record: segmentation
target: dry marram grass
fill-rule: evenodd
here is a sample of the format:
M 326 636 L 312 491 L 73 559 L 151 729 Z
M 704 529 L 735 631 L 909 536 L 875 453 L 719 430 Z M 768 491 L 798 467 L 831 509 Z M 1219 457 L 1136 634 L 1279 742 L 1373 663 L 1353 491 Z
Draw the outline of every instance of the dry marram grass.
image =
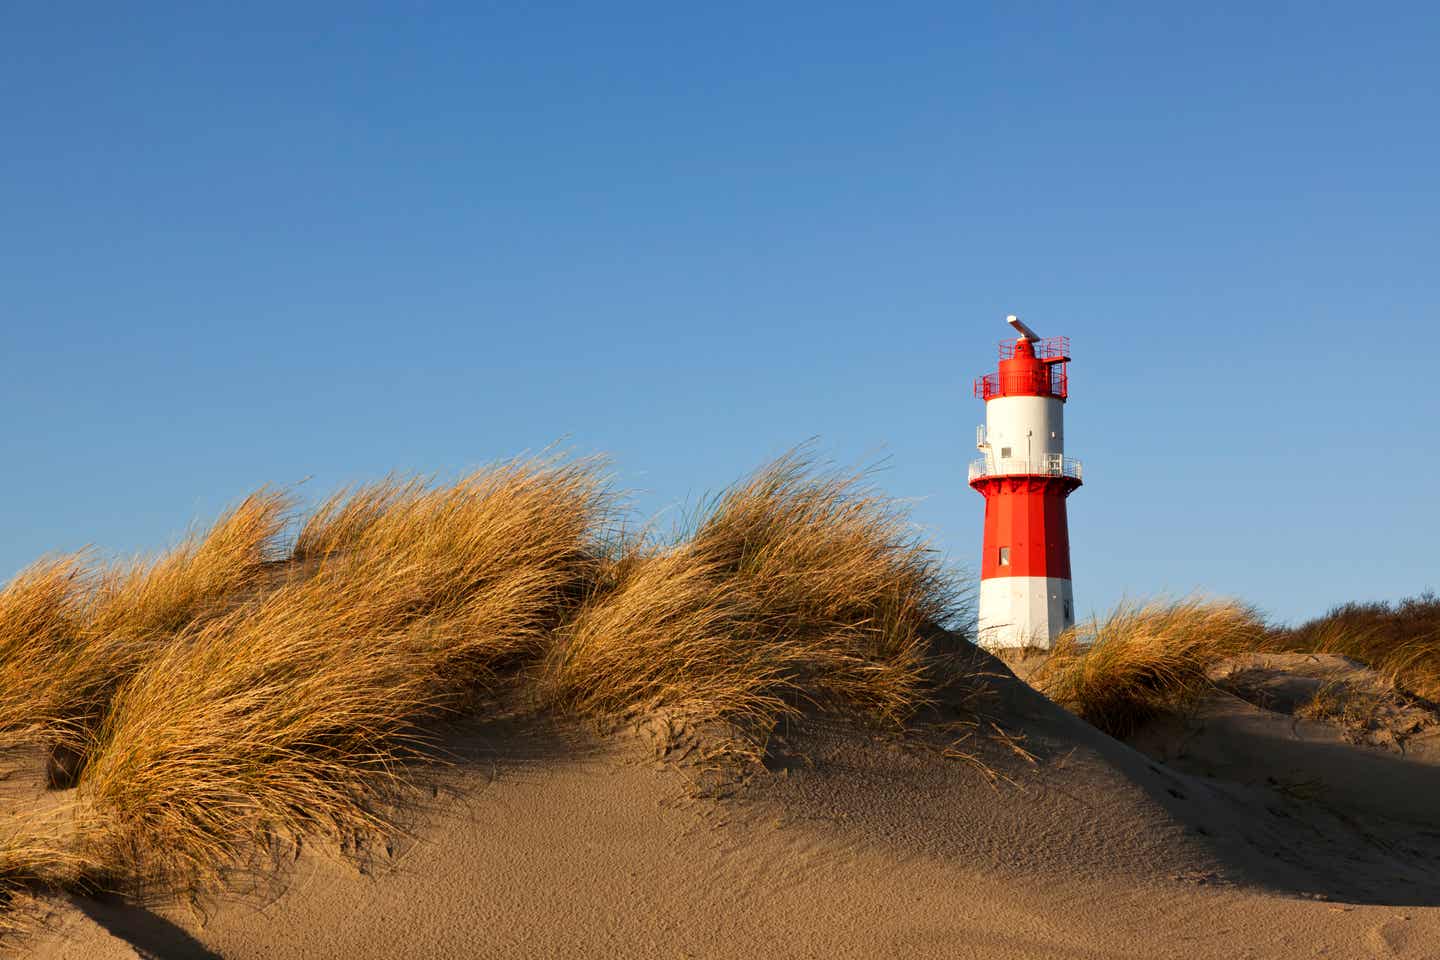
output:
M 280 539 L 291 504 L 284 495 L 263 490 L 243 500 L 203 534 L 194 534 L 155 560 L 135 560 L 95 571 L 82 554 L 46 561 L 25 572 L 0 595 L 0 733 L 46 741 L 53 750 L 52 778 L 67 786 L 92 750 L 92 737 L 113 691 L 182 629 L 245 600 L 266 586 L 268 563 L 281 555 Z
M 310 527 L 319 543 L 308 571 L 256 602 L 198 626 L 151 660 L 118 692 L 98 736 L 99 747 L 80 784 L 83 797 L 108 825 L 103 858 L 143 865 L 146 875 L 202 886 L 219 881 L 222 869 L 263 848 L 270 839 L 373 831 L 385 826 L 381 806 L 397 783 L 400 762 L 412 753 L 416 720 L 453 705 L 505 659 L 536 650 L 593 573 L 592 529 L 606 505 L 592 465 L 519 460 L 437 489 L 391 482 L 351 494 L 361 508 L 348 511 L 343 505 Z
M 956 582 L 909 524 L 904 511 L 856 476 L 826 472 L 796 452 L 719 495 L 673 542 L 618 535 L 617 510 L 595 462 L 545 458 L 508 461 L 444 486 L 400 477 L 342 492 L 322 503 L 300 527 L 288 558 L 279 554 L 291 501 L 264 490 L 162 558 L 95 572 L 79 557 L 34 566 L 0 593 L 0 721 L 16 735 L 72 745 L 79 756 L 75 843 L 16 845 L 9 876 L 22 887 L 82 866 L 86 876 L 200 891 L 224 882 L 228 872 L 311 835 L 344 839 L 385 830 L 431 718 L 483 704 L 482 693 L 502 684 L 533 690 L 544 708 L 574 716 L 608 719 L 655 707 L 730 725 L 734 753 L 754 755 L 778 720 L 811 705 L 852 710 L 879 722 L 903 724 L 933 689 L 931 639 L 961 607 Z
M 1325 615 L 1294 628 L 1272 630 L 1267 640 L 1268 649 L 1338 654 L 1363 662 L 1385 675 L 1410 692 L 1434 701 L 1440 701 L 1440 597 L 1428 592 L 1393 604 L 1383 603 L 1354 603 L 1338 606 Z
M 89 583 L 84 556 L 76 555 L 44 560 L 24 570 L 0 592 L 0 732 L 12 737 L 38 736 L 63 718 L 65 699 L 69 694 L 68 673 L 76 667 L 72 649 L 79 641 Z
M 952 617 L 958 606 L 958 588 L 932 550 L 911 531 L 901 508 L 863 484 L 863 477 L 818 471 L 799 453 L 781 458 L 707 504 L 688 535 L 667 546 L 636 544 L 612 569 L 612 585 L 592 598 L 560 633 L 546 666 L 546 686 L 561 707 L 590 716 L 614 716 L 636 708 L 671 707 L 700 720 L 726 721 L 740 732 L 734 746 L 741 754 L 758 750 L 779 717 L 794 714 L 801 704 L 844 705 L 884 722 L 901 723 L 924 701 L 929 664 L 929 632 Z
M 1266 629 L 1254 609 L 1233 600 L 1210 600 L 1192 597 L 1176 601 L 1159 600 L 1141 604 L 1123 604 L 1104 619 L 1062 633 L 1051 653 L 1030 675 L 1030 682 L 1055 701 L 1112 736 L 1125 737 L 1153 715 L 1184 706 L 1210 687 L 1206 671 L 1225 656 L 1258 648 Z

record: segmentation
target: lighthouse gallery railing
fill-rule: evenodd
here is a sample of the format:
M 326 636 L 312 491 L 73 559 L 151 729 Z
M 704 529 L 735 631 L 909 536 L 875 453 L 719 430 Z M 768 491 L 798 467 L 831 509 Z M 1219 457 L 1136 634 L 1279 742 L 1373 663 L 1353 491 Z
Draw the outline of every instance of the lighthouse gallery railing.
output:
M 969 466 L 969 480 L 987 476 L 1016 474 L 1072 477 L 1077 480 L 1083 480 L 1083 466 L 1079 460 L 1056 454 L 1048 454 L 1034 461 L 1023 458 L 982 458 L 972 461 Z

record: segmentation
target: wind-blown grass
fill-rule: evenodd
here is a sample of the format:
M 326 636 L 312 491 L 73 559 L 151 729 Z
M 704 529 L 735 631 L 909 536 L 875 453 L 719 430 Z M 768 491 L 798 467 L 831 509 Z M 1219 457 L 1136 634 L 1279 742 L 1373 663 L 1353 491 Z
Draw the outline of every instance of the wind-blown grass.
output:
M 545 687 L 551 703 L 563 712 L 598 718 L 612 718 L 642 708 L 673 707 L 701 720 L 724 718 L 754 731 L 790 709 L 784 695 L 793 688 L 777 638 L 762 636 L 763 614 L 754 598 L 723 577 L 717 564 L 701 562 L 684 549 L 637 551 L 618 564 L 612 584 L 586 604 L 574 619 L 562 627 L 545 666 Z
M 92 736 L 113 691 L 182 629 L 252 597 L 272 579 L 266 566 L 283 554 L 280 540 L 291 504 L 283 494 L 261 490 L 226 513 L 207 532 L 194 534 L 155 560 L 135 560 L 96 571 L 82 554 L 46 561 L 25 572 L 0 595 L 0 733 L 41 738 L 51 746 L 56 763 L 52 773 L 60 783 L 69 783 L 90 751 Z
M 312 562 L 345 550 L 350 550 L 376 536 L 374 528 L 397 510 L 410 508 L 424 496 L 427 486 L 423 479 L 392 477 L 379 482 L 338 491 L 319 504 L 306 519 L 296 538 L 291 556 L 296 563 Z
M 884 724 L 901 725 L 931 696 L 934 635 L 960 612 L 958 585 L 897 505 L 854 475 L 830 473 L 793 453 L 718 496 L 673 542 L 618 535 L 620 515 L 595 462 L 545 458 L 504 462 L 447 485 L 399 477 L 341 492 L 321 504 L 301 525 L 288 558 L 278 549 L 291 511 L 288 498 L 263 491 L 160 560 L 95 572 L 79 557 L 38 564 L 0 593 L 0 698 L 0 718 L 14 732 L 72 745 L 79 752 L 76 843 L 51 858 L 59 876 L 75 862 L 115 883 L 159 883 L 193 891 L 222 885 L 229 871 L 305 836 L 343 840 L 386 831 L 412 763 L 423 759 L 427 724 L 441 716 L 484 710 L 485 695 L 502 687 L 533 697 L 536 708 L 575 718 L 610 719 L 656 708 L 730 725 L 732 754 L 754 756 L 779 719 L 796 716 L 806 705 L 846 710 Z M 37 844 L 33 870 L 12 873 L 39 882 L 48 846 Z
M 1265 624 L 1253 608 L 1232 600 L 1212 600 L 1194 597 L 1178 600 L 1123 604 L 1104 619 L 1078 626 L 1062 634 L 1044 661 L 1030 674 L 1029 681 L 1047 696 L 1105 732 L 1122 738 L 1159 713 L 1180 709 L 1211 688 L 1206 672 L 1222 658 L 1258 648 L 1265 634 Z
M 591 465 L 517 460 L 436 489 L 391 482 L 351 494 L 357 510 L 341 506 L 317 522 L 311 569 L 258 601 L 192 629 L 150 661 L 117 693 L 80 786 L 83 798 L 108 823 L 106 859 L 140 864 L 149 875 L 204 887 L 275 837 L 290 840 L 306 833 L 337 836 L 376 830 L 385 824 L 380 808 L 415 744 L 415 721 L 456 704 L 506 659 L 535 652 L 593 574 L 593 529 L 607 503 Z
M 780 638 L 809 654 L 814 666 L 801 677 L 813 697 L 834 699 L 888 721 L 900 722 L 918 705 L 925 682 L 930 630 L 953 620 L 961 607 L 960 586 L 931 545 L 916 531 L 902 505 L 867 485 L 863 475 L 819 471 L 801 454 L 789 454 L 759 471 L 724 493 L 699 520 L 688 543 L 698 558 L 719 565 L 724 575 L 755 596 Z
M 67 673 L 75 668 L 69 652 L 80 634 L 89 587 L 89 576 L 83 554 L 42 560 L 23 571 L 0 592 L 0 731 L 12 737 L 37 736 L 52 726 L 63 712 Z
M 546 668 L 547 687 L 562 707 L 587 715 L 611 716 L 636 708 L 673 707 L 700 720 L 726 720 L 745 732 L 736 748 L 754 752 L 780 717 L 794 714 L 801 704 L 841 705 L 892 725 L 903 722 L 925 700 L 932 631 L 954 617 L 959 590 L 933 551 L 911 529 L 902 508 L 863 484 L 863 477 L 818 471 L 800 454 L 790 454 L 760 470 L 707 505 L 687 535 L 669 546 L 637 545 L 616 565 L 611 587 L 592 598 L 559 633 Z

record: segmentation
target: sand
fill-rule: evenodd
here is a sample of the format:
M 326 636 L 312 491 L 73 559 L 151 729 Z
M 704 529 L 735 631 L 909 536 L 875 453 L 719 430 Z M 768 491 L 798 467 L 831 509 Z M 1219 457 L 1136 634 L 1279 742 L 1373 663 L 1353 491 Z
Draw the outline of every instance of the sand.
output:
M 1002 728 L 1022 732 L 1033 762 L 996 741 L 973 735 L 959 750 L 975 752 L 1001 779 L 944 752 L 956 731 L 902 739 L 820 717 L 778 734 L 763 769 L 741 776 L 705 774 L 687 763 L 683 748 L 659 756 L 647 722 L 603 739 L 526 720 L 451 732 L 463 760 L 434 784 L 408 835 L 357 860 L 330 850 L 306 850 L 286 871 L 204 906 L 76 898 L 52 903 L 50 928 L 19 948 L 35 957 L 379 958 L 384 957 L 941 957 L 1052 958 L 1440 957 L 1440 762 L 1423 703 L 1394 743 L 1327 720 L 1300 720 L 1279 696 L 1263 707 L 1253 685 L 1284 687 L 1319 669 L 1283 659 L 1255 663 L 1192 714 L 1141 730 L 1131 745 L 1110 739 L 1050 704 L 991 660 L 995 692 L 983 709 Z

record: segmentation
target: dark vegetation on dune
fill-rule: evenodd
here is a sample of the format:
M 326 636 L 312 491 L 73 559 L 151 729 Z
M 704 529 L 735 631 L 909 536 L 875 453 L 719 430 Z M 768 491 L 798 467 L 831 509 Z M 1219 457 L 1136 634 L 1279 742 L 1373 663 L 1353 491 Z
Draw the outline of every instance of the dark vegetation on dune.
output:
M 769 465 L 704 506 L 685 530 L 670 538 L 634 533 L 595 462 L 544 458 L 501 463 L 447 485 L 400 478 L 341 492 L 302 518 L 285 494 L 261 490 L 160 558 L 106 566 L 85 555 L 46 559 L 20 574 L 0 594 L 0 734 L 9 746 L 44 745 L 54 786 L 73 787 L 59 812 L 13 819 L 0 842 L 0 895 L 8 899 L 42 888 L 151 886 L 194 893 L 223 885 L 228 870 L 305 836 L 345 840 L 390 830 L 390 803 L 426 754 L 426 721 L 458 715 L 483 716 L 499 690 L 555 715 L 606 722 L 656 708 L 723 730 L 719 751 L 732 759 L 757 757 L 776 722 L 807 707 L 838 710 L 901 728 L 949 673 L 932 642 L 963 611 L 958 581 L 914 532 L 903 509 L 854 476 L 817 469 L 801 452 Z
M 1325 615 L 1291 628 L 1276 628 L 1266 640 L 1274 650 L 1340 654 L 1362 662 L 1389 676 L 1410 692 L 1434 701 L 1440 701 L 1440 597 L 1431 591 L 1396 602 L 1347 603 L 1336 607 Z

